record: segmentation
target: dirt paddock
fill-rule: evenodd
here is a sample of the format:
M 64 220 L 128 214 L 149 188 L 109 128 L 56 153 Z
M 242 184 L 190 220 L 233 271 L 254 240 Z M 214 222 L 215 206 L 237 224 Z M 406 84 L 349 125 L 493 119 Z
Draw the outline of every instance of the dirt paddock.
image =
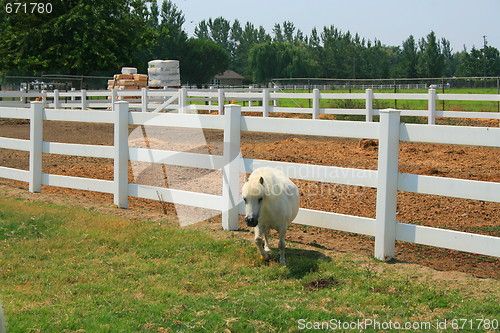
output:
M 244 157 L 250 158 L 373 170 L 377 169 L 377 142 L 337 138 L 251 133 L 243 132 L 242 137 L 242 153 Z M 500 237 L 500 204 L 488 202 L 403 192 L 399 192 L 397 218 L 401 222 L 468 232 Z M 400 172 L 494 182 L 500 182 L 500 148 L 408 143 L 402 142 L 400 148 Z M 301 194 L 301 207 L 345 214 L 375 218 L 376 189 L 370 188 L 302 181 L 297 181 Z M 398 242 L 396 248 L 397 260 L 420 264 L 439 270 L 464 272 L 479 277 L 500 279 L 500 259 L 496 258 L 402 242 Z M 137 134 L 137 146 L 216 154 L 222 154 L 222 131 L 191 132 L 187 130 L 175 130 L 175 135 L 163 136 L 167 129 L 137 128 L 130 127 L 131 138 Z M 288 240 L 333 250 L 373 255 L 373 238 L 354 234 L 298 225 L 292 225 L 287 236 Z M 60 122 L 44 122 L 44 141 L 101 145 L 113 145 L 113 125 Z M 43 154 L 43 173 L 113 180 L 113 161 L 108 159 Z M 190 182 L 192 190 L 220 195 L 220 183 L 210 184 L 195 181 L 203 173 L 199 169 L 185 168 L 180 169 L 156 167 L 139 175 L 132 164 L 129 170 L 129 181 L 152 185 L 159 185 L 168 181 L 170 187 L 182 187 L 183 183 Z M 61 203 L 72 202 L 85 207 L 110 206 L 113 202 L 112 196 L 107 194 L 43 186 L 42 191 Z M 173 205 L 162 206 L 160 202 L 131 198 L 129 214 L 138 218 L 164 215 L 164 210 L 169 214 L 176 214 Z M 23 139 L 29 138 L 29 121 L 0 120 L 0 136 Z M 28 152 L 0 149 L 0 165 L 28 170 Z M 30 196 L 23 189 L 27 189 L 26 183 L 0 178 L 0 195 Z M 220 218 L 214 217 L 205 222 L 215 228 L 220 226 Z M 186 141 L 198 140 L 204 138 L 203 144 L 185 145 Z M 152 166 L 144 165 L 139 170 L 147 170 Z M 142 138 L 141 133 L 148 135 L 148 141 Z M 246 229 L 240 219 L 240 228 Z M 177 184 L 170 182 L 175 177 Z

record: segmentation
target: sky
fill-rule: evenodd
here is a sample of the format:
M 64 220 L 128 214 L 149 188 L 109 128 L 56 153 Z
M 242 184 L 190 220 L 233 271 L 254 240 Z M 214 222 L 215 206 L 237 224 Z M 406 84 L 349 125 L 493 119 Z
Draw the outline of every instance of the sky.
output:
M 307 36 L 315 26 L 320 32 L 323 27 L 332 25 L 344 32 L 358 33 L 360 37 L 371 40 L 379 39 L 384 45 L 399 46 L 412 34 L 417 40 L 428 35 L 433 30 L 438 38 L 445 38 L 449 40 L 454 52 L 462 51 L 465 45 L 470 52 L 471 47 L 482 48 L 484 34 L 489 45 L 500 49 L 500 0 L 352 0 L 311 0 L 305 1 L 287 0 L 257 0 L 247 1 L 225 0 L 172 0 L 184 14 L 186 19 L 184 29 L 192 36 L 196 25 L 202 20 L 221 16 L 231 21 L 238 19 L 243 26 L 248 20 L 256 26 L 262 25 L 268 33 L 272 33 L 272 29 L 275 23 L 281 23 L 286 20 L 294 23 Z

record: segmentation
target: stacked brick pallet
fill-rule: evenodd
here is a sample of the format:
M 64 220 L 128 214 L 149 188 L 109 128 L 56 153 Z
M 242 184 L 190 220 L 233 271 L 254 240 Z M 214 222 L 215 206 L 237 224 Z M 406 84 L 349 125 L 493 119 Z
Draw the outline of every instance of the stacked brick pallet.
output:
M 108 90 L 114 89 L 123 90 L 139 90 L 147 87 L 148 80 L 148 76 L 145 74 L 137 74 L 137 68 L 123 67 L 122 69 L 122 73 L 114 75 L 114 80 L 108 80 Z

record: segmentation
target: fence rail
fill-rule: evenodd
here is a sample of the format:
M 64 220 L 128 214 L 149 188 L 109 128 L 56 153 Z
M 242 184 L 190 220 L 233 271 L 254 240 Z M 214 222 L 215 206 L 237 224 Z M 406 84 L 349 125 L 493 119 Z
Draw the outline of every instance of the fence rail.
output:
M 128 101 L 131 110 L 146 112 L 158 112 L 162 111 L 188 113 L 202 110 L 223 114 L 225 104 L 234 102 L 246 104 L 242 108 L 242 112 L 255 112 L 262 113 L 264 117 L 268 117 L 271 112 L 311 114 L 313 119 L 319 119 L 321 114 L 340 115 L 353 115 L 364 116 L 367 122 L 372 122 L 374 116 L 380 116 L 380 109 L 375 108 L 376 102 L 385 100 L 402 101 L 422 101 L 427 102 L 427 110 L 401 110 L 401 116 L 407 116 L 428 117 L 428 124 L 435 124 L 437 117 L 499 120 L 500 126 L 500 112 L 490 112 L 450 111 L 438 110 L 437 102 L 444 101 L 458 101 L 497 102 L 500 108 L 500 94 L 450 94 L 439 93 L 434 89 L 429 89 L 427 93 L 374 93 L 372 89 L 366 89 L 364 93 L 335 93 L 321 92 L 316 88 L 310 93 L 294 93 L 280 92 L 275 89 L 250 89 L 245 92 L 221 89 L 190 90 L 183 88 L 176 90 L 153 90 L 144 88 L 140 90 L 130 90 L 80 91 L 60 92 L 56 90 L 49 92 L 22 92 L 0 91 L 0 106 L 17 107 L 27 107 L 32 99 L 43 99 L 45 108 L 86 110 L 97 109 L 106 109 L 111 110 L 114 103 L 120 100 Z M 328 102 L 337 100 L 356 101 L 364 101 L 364 108 L 340 108 L 324 107 Z M 286 101 L 293 106 L 279 106 Z
M 222 115 L 207 115 L 176 113 L 156 113 L 134 112 L 129 109 L 129 103 L 123 101 L 114 103 L 112 112 L 51 109 L 44 108 L 44 102 L 32 102 L 29 110 L 0 107 L 0 118 L 24 118 L 30 120 L 30 140 L 0 138 L 0 148 L 29 151 L 29 170 L 22 170 L 0 166 L 0 177 L 28 182 L 30 192 L 40 192 L 42 185 L 47 185 L 114 194 L 114 203 L 120 207 L 128 207 L 128 196 L 158 200 L 160 195 L 163 201 L 222 211 L 222 224 L 225 229 L 234 230 L 238 228 L 238 214 L 243 213 L 244 206 L 239 196 L 241 173 L 250 173 L 258 167 L 267 166 L 278 168 L 291 178 L 305 180 L 377 188 L 376 219 L 300 208 L 295 223 L 375 236 L 375 257 L 386 260 L 395 256 L 394 248 L 396 240 L 428 245 L 492 256 L 500 257 L 500 237 L 494 237 L 396 222 L 397 191 L 402 191 L 495 202 L 500 202 L 500 183 L 425 176 L 398 172 L 398 156 L 400 141 L 423 142 L 500 147 L 500 129 L 495 128 L 415 125 L 400 123 L 400 111 L 380 110 L 380 122 L 328 121 L 313 119 L 283 119 L 241 116 L 242 106 L 228 105 Z M 379 140 L 378 170 L 368 170 L 271 161 L 243 158 L 240 154 L 240 141 L 241 131 L 297 134 L 357 138 L 371 138 Z M 145 125 L 155 126 L 220 129 L 224 131 L 224 150 L 222 156 L 129 147 L 128 142 L 128 125 Z M 216 195 L 128 183 L 128 165 L 129 161 L 161 163 L 222 171 L 222 195 Z M 43 121 L 101 122 L 114 124 L 114 146 L 104 146 L 58 143 L 43 141 Z M 42 153 L 109 158 L 114 159 L 114 180 L 92 179 L 42 173 Z

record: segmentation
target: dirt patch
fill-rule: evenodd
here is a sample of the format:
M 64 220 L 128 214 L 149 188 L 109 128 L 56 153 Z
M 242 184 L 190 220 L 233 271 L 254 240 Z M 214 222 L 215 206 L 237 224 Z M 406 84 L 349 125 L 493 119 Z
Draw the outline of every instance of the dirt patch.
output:
M 362 142 L 358 140 L 305 136 L 277 135 L 258 133 L 242 133 L 242 152 L 244 157 L 251 158 L 362 169 L 376 170 L 378 154 L 376 142 Z M 397 218 L 401 222 L 482 234 L 500 237 L 500 204 L 481 201 L 399 192 Z M 400 172 L 435 176 L 496 182 L 500 182 L 500 148 L 408 143 L 402 142 L 400 149 Z M 375 218 L 376 189 L 362 187 L 302 181 L 297 181 L 300 190 L 302 207 L 338 213 Z M 442 271 L 459 271 L 479 277 L 500 278 L 500 259 L 402 242 L 398 242 L 396 248 L 398 261 L 416 263 Z M 373 238 L 364 236 L 292 224 L 287 235 L 288 241 L 335 251 L 373 255 Z M 87 124 L 60 122 L 45 122 L 44 127 L 44 141 L 105 145 L 113 145 L 112 126 L 103 124 Z M 43 154 L 43 172 L 47 173 L 113 180 L 113 161 L 108 159 L 74 157 Z M 135 138 L 134 145 L 140 147 L 149 145 L 156 149 L 172 149 L 176 147 L 204 153 L 221 154 L 223 135 L 221 131 L 206 130 L 203 134 L 207 144 L 194 149 L 179 146 L 194 135 L 186 130 L 179 133 L 177 140 L 166 147 L 161 131 L 157 129 L 147 143 Z M 115 212 L 112 195 L 107 194 L 43 186 L 43 193 L 55 195 L 62 204 L 75 204 L 94 209 L 101 206 Z M 134 219 L 161 219 L 165 211 L 170 215 L 175 215 L 177 209 L 171 204 L 162 207 L 161 202 L 130 198 L 130 209 L 120 212 Z M 160 167 L 152 167 L 151 176 L 139 179 L 131 166 L 129 172 L 129 181 L 162 186 L 172 174 L 178 175 L 180 188 L 183 182 L 199 177 L 198 170 L 182 168 L 166 175 Z M 28 170 L 28 154 L 24 152 L 0 149 L 0 165 Z M 20 121 L 0 121 L 1 136 L 25 139 L 29 136 L 29 123 Z M 3 195 L 22 196 L 24 192 L 30 199 L 43 199 L 43 195 L 26 193 L 27 184 L 0 178 L 0 183 Z M 220 218 L 214 217 L 204 223 L 214 230 L 220 227 Z M 211 193 L 204 183 L 193 182 L 198 191 Z M 245 231 L 244 223 L 240 220 L 240 225 Z M 131 133 L 137 128 L 130 127 Z
M 327 278 L 322 278 L 303 284 L 303 285 L 306 289 L 313 290 L 319 290 L 339 285 L 340 284 L 335 278 L 331 277 Z
M 361 139 L 359 142 L 358 147 L 364 149 L 368 149 L 378 147 L 378 142 L 377 140 L 367 139 Z

